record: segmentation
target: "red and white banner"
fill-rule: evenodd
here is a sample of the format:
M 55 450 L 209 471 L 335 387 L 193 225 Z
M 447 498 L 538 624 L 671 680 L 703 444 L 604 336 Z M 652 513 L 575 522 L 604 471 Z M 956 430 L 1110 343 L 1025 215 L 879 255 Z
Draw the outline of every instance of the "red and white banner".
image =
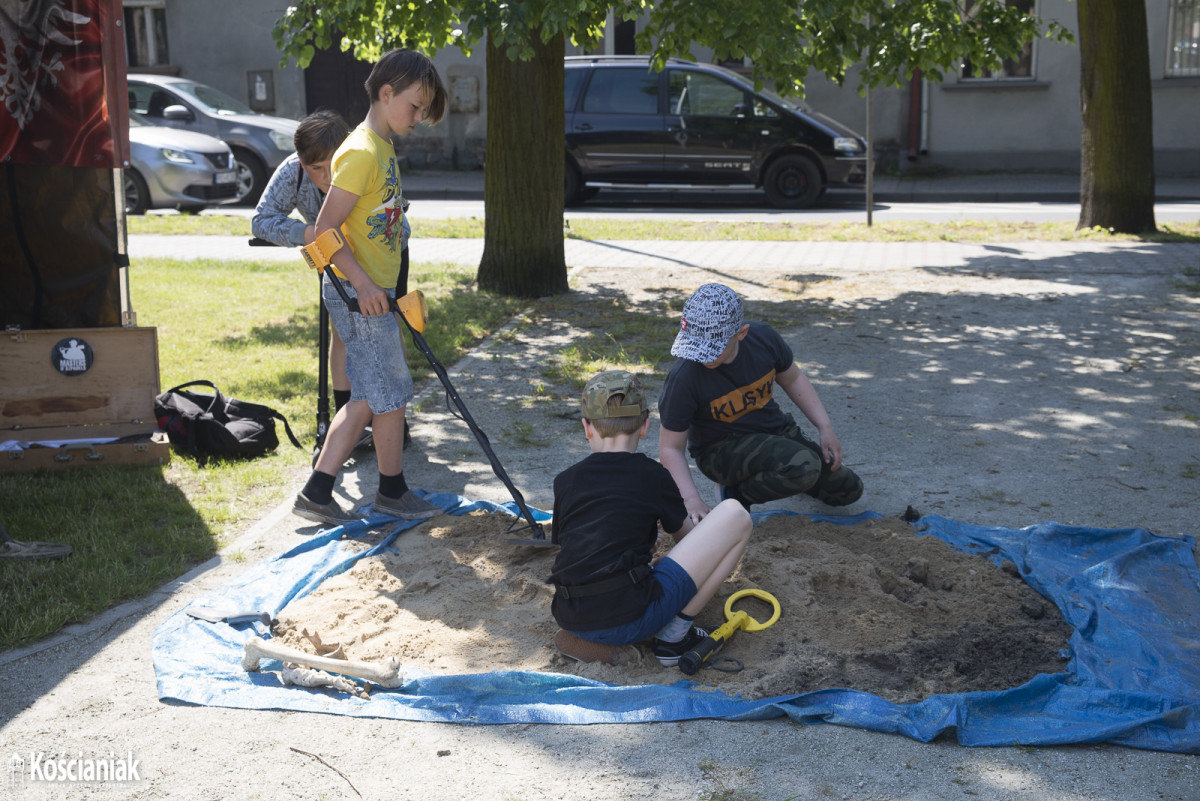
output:
M 0 0 L 0 162 L 104 168 L 120 167 L 129 160 L 128 107 L 122 0 Z

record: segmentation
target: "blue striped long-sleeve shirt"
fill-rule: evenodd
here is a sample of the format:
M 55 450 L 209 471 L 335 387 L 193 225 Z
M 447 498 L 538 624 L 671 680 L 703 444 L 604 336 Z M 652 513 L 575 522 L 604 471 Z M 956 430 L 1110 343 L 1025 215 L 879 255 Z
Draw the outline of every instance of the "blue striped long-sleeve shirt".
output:
M 297 154 L 293 153 L 278 166 L 258 202 L 252 222 L 252 231 L 255 236 L 284 247 L 299 247 L 305 245 L 304 236 L 305 228 L 316 221 L 324 196 L 304 173 Z M 290 216 L 294 210 L 298 210 L 303 220 Z
M 299 247 L 305 245 L 304 233 L 306 226 L 315 222 L 325 197 L 304 172 L 297 154 L 293 153 L 279 165 L 266 187 L 258 202 L 252 222 L 252 232 L 254 236 L 284 247 Z M 402 248 L 407 248 L 411 230 L 407 215 L 402 218 Z M 303 220 L 291 216 L 294 210 L 298 210 Z

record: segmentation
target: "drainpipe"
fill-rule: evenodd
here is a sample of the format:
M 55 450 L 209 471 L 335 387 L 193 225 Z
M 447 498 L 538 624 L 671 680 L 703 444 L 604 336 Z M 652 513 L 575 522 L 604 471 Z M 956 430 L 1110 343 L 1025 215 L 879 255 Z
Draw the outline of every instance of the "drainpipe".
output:
M 927 155 L 929 151 L 928 147 L 929 127 L 929 81 L 922 79 L 921 84 L 921 111 L 920 134 L 920 155 Z
M 919 68 L 914 70 L 910 82 L 909 92 L 908 149 L 907 159 L 914 162 L 918 157 L 924 132 L 923 127 L 923 116 L 925 112 L 922 73 Z

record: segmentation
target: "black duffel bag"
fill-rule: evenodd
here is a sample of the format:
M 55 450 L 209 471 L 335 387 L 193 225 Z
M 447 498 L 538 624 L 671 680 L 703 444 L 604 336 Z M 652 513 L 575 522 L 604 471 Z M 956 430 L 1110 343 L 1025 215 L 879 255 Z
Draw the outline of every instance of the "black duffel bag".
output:
M 287 420 L 281 413 L 267 406 L 224 396 L 211 381 L 197 380 L 179 385 L 157 396 L 155 402 L 155 413 L 159 428 L 167 434 L 173 446 L 192 454 L 202 466 L 210 456 L 258 457 L 276 449 L 279 443 L 275 428 L 275 420 L 281 420 L 288 437 L 297 448 L 302 447 L 291 430 Z M 212 394 L 196 392 L 186 388 L 205 385 L 213 390 Z

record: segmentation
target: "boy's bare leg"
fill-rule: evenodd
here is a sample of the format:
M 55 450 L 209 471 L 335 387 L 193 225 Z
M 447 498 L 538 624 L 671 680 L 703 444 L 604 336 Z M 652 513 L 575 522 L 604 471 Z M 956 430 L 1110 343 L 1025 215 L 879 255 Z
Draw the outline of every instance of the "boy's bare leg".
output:
M 696 584 L 698 592 L 681 611 L 683 615 L 694 616 L 701 611 L 727 577 L 732 573 L 745 550 L 752 527 L 750 515 L 741 504 L 733 500 L 727 500 L 720 503 L 666 554 L 686 570 Z
M 334 417 L 326 436 L 325 443 L 318 457 L 315 469 L 320 472 L 336 476 L 354 448 L 365 426 L 372 421 L 372 413 L 366 401 L 351 401 L 342 407 Z
M 383 475 L 397 475 L 403 471 L 403 430 L 406 409 L 403 407 L 397 410 L 380 415 L 375 415 L 372 423 L 379 471 Z

